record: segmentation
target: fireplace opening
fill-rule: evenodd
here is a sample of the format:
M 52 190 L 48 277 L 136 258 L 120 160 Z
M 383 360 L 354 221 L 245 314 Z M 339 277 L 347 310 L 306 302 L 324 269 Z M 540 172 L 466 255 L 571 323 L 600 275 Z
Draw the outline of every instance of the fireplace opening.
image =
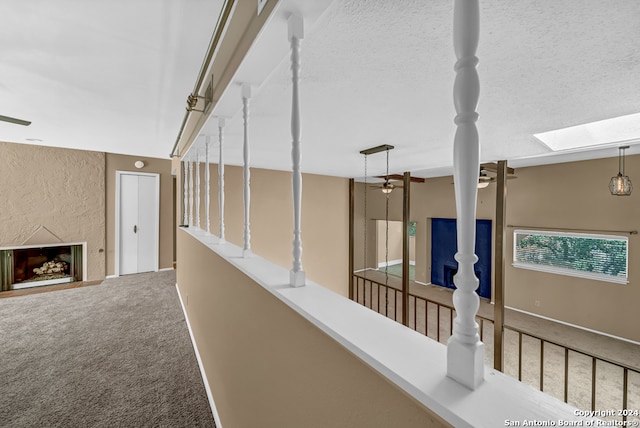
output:
M 83 244 L 61 244 L 49 246 L 33 246 L 9 249 L 0 249 L 0 273 L 1 291 L 72 282 L 83 280 Z

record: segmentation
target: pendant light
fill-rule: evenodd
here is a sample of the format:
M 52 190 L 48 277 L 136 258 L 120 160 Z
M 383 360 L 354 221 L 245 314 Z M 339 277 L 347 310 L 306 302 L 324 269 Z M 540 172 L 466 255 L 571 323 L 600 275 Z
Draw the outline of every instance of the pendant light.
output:
M 625 175 L 624 168 L 624 150 L 630 147 L 628 146 L 619 147 L 619 171 L 617 175 L 611 178 L 609 186 L 609 189 L 612 195 L 619 196 L 629 196 L 632 191 L 632 185 L 631 181 L 628 176 Z

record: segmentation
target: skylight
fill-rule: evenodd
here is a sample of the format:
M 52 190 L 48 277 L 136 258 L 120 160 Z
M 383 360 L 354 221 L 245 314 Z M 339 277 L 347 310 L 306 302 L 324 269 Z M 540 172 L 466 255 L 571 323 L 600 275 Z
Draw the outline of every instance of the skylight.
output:
M 533 135 L 553 151 L 574 150 L 611 144 L 628 143 L 635 140 L 640 141 L 640 113 L 618 117 L 541 133 Z

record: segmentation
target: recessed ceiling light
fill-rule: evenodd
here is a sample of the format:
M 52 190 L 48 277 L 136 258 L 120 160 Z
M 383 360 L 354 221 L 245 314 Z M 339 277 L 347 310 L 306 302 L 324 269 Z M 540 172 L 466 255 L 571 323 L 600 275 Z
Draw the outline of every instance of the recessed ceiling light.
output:
M 623 143 L 629 143 L 635 141 L 640 142 L 640 113 L 618 117 L 565 128 L 533 135 L 553 151 L 576 150 Z
M 43 140 L 35 138 L 27 138 L 26 141 L 35 142 L 42 142 Z

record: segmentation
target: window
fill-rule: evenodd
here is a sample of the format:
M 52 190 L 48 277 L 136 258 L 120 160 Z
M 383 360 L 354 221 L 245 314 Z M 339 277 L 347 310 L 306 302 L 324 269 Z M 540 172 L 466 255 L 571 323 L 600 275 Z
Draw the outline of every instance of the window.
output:
M 628 279 L 628 238 L 617 236 L 540 231 L 514 230 L 514 251 L 513 260 L 516 267 L 599 280 L 626 284 Z

